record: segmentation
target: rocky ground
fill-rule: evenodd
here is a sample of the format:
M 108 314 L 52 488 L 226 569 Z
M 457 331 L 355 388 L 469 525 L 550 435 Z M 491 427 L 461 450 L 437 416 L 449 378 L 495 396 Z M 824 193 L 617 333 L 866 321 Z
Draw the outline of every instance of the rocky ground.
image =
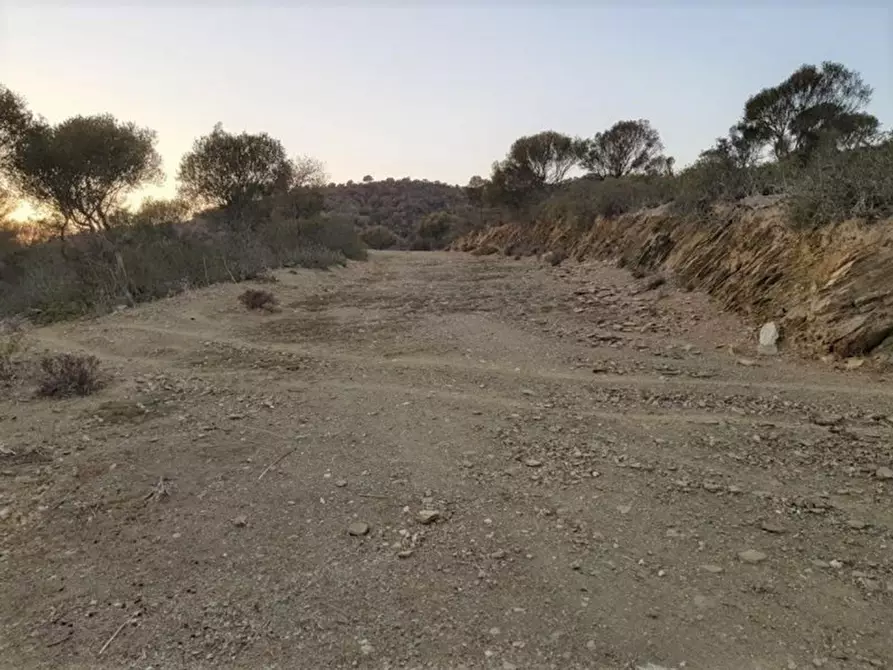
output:
M 86 351 L 101 357 L 109 382 L 97 396 L 61 401 L 34 398 L 31 379 L 4 390 L 0 418 L 0 666 L 10 668 L 696 668 L 713 669 L 893 667 L 893 389 L 882 371 L 844 369 L 756 352 L 757 331 L 717 312 L 704 296 L 663 285 L 647 291 L 625 272 L 597 263 L 551 267 L 536 261 L 448 254 L 383 253 L 335 272 L 279 272 L 277 313 L 248 313 L 236 299 L 246 286 L 219 286 L 90 321 L 32 331 L 33 350 Z

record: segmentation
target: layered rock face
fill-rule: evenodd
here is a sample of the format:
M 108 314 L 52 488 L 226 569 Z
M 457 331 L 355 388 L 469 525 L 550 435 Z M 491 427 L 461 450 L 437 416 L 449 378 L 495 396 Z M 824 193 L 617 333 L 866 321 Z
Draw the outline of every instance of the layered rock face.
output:
M 465 251 L 492 252 L 499 250 L 509 255 L 566 254 L 578 260 L 611 259 L 635 272 L 663 271 L 672 274 L 680 286 L 709 293 L 725 308 L 742 314 L 755 323 L 775 321 L 787 345 L 810 355 L 863 356 L 873 352 L 893 356 L 893 221 L 867 225 L 851 221 L 813 231 L 795 229 L 785 221 L 784 208 L 769 198 L 753 198 L 697 218 L 679 218 L 667 206 L 598 221 L 585 231 L 561 222 L 542 222 L 532 225 L 507 224 L 477 232 L 455 243 L 454 248 Z

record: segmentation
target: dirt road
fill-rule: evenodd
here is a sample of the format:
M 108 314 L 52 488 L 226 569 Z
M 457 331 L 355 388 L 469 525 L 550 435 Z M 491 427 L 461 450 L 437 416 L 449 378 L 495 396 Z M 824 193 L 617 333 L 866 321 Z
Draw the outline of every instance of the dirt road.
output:
M 35 331 L 36 346 L 99 355 L 112 381 L 98 396 L 64 401 L 36 400 L 29 385 L 14 388 L 0 404 L 0 665 L 5 668 L 655 668 L 753 669 L 893 667 L 893 472 L 893 386 L 873 373 L 754 355 L 755 332 L 712 308 L 703 296 L 663 287 L 633 296 L 634 281 L 623 271 L 596 264 L 552 268 L 536 262 L 459 255 L 388 253 L 334 272 L 279 272 L 277 314 L 248 313 L 237 303 L 244 286 L 220 286 L 84 322 Z

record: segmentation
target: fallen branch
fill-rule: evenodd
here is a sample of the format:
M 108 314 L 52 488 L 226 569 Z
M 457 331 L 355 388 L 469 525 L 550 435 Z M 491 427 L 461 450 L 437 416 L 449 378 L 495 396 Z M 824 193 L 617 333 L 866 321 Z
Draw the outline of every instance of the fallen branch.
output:
M 112 635 L 105 643 L 99 651 L 97 655 L 102 655 L 104 652 L 119 634 L 128 624 L 135 622 L 141 611 L 136 611 L 133 615 L 119 626 Z
M 287 451 L 282 454 L 264 469 L 258 477 L 258 482 L 262 479 L 268 471 L 274 467 L 292 453 L 299 448 L 296 446 L 291 449 Z
M 68 630 L 66 635 L 59 639 L 55 641 L 51 642 L 46 645 L 49 648 L 57 646 L 63 643 L 68 640 L 73 636 L 73 630 Z

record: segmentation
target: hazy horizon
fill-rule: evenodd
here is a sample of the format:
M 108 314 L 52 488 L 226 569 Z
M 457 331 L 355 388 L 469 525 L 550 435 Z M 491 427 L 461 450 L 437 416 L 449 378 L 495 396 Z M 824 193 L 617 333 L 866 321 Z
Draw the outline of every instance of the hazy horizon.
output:
M 333 181 L 411 177 L 463 184 L 475 173 L 484 176 L 517 137 L 547 129 L 588 137 L 621 119 L 648 118 L 661 134 L 668 154 L 681 166 L 689 163 L 739 118 L 746 97 L 785 78 L 801 64 L 833 60 L 859 71 L 876 92 L 869 110 L 887 127 L 893 119 L 893 60 L 891 10 L 883 7 L 811 6 L 702 8 L 686 5 L 671 7 L 509 5 L 402 7 L 396 3 L 374 8 L 357 6 L 284 8 L 270 5 L 177 8 L 119 7 L 32 7 L 8 2 L 0 7 L 0 82 L 26 97 L 30 108 L 54 123 L 72 115 L 106 112 L 157 130 L 167 183 L 147 193 L 172 194 L 178 162 L 197 136 L 208 133 L 219 120 L 230 131 L 264 131 L 281 140 L 292 155 L 306 154 L 323 160 Z

